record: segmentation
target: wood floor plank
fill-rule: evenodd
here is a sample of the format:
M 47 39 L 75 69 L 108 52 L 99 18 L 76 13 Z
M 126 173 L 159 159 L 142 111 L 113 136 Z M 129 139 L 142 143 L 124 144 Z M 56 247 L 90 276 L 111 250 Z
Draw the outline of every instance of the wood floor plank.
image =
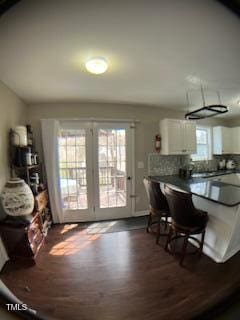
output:
M 187 256 L 184 268 L 180 267 L 175 257 L 163 250 L 165 238 L 161 239 L 159 247 L 155 243 L 155 238 L 150 234 L 146 234 L 145 229 L 95 235 L 90 235 L 77 226 L 63 233 L 65 227 L 59 224 L 51 230 L 39 255 L 35 266 L 31 266 L 21 263 L 8 263 L 1 277 L 4 282 L 17 296 L 31 307 L 50 315 L 58 319 L 115 320 L 131 319 L 146 320 L 168 319 L 175 320 L 190 319 L 230 294 L 234 290 L 239 287 L 240 279 L 239 267 L 240 263 L 240 255 L 238 254 L 224 264 L 217 264 L 204 255 L 200 259 L 194 256 Z

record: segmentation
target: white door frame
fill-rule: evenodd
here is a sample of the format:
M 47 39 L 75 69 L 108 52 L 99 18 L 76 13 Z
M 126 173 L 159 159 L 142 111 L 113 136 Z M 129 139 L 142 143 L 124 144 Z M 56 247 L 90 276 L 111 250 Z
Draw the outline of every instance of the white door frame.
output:
M 78 209 L 74 210 L 68 209 L 63 209 L 63 222 L 67 222 L 88 221 L 95 220 L 94 208 L 93 207 L 94 196 L 92 192 L 93 178 L 91 167 L 92 159 L 93 158 L 91 145 L 92 137 L 91 129 L 92 127 L 92 122 L 74 121 L 62 121 L 61 124 L 61 129 L 72 130 L 77 130 L 81 129 L 85 130 L 86 134 L 86 171 L 87 189 L 88 209 Z M 91 165 L 87 165 L 88 162 Z
M 104 220 L 131 217 L 133 212 L 132 209 L 133 198 L 131 197 L 132 193 L 132 186 L 133 182 L 132 180 L 133 175 L 132 168 L 132 153 L 133 153 L 131 133 L 132 133 L 131 129 L 131 125 L 128 123 L 121 123 L 113 122 L 115 123 L 107 122 L 93 122 L 93 144 L 94 156 L 93 154 L 94 159 L 93 164 L 94 162 L 94 177 L 95 209 L 95 220 Z M 126 172 L 126 177 L 130 177 L 131 179 L 126 181 L 126 187 L 127 207 L 120 207 L 100 208 L 99 201 L 99 186 L 98 163 L 98 129 L 119 129 L 121 128 L 126 130 L 126 165 L 127 163 Z
M 62 119 L 60 122 L 61 129 L 86 129 L 86 153 L 87 163 L 91 163 L 87 167 L 87 176 L 88 198 L 88 210 L 63 210 L 63 222 L 70 222 L 93 221 L 129 217 L 134 216 L 135 208 L 135 129 L 135 123 L 131 120 L 120 120 L 108 119 L 110 120 L 102 119 L 73 119 L 66 120 Z M 96 179 L 97 173 L 97 163 L 96 159 L 97 153 L 96 127 L 107 128 L 115 128 L 120 125 L 120 127 L 129 129 L 127 136 L 127 155 L 129 164 L 129 168 L 127 172 L 127 176 L 131 176 L 131 180 L 127 182 L 128 186 L 129 206 L 125 208 L 126 212 L 124 214 L 121 209 L 121 215 L 116 212 L 116 216 L 111 215 L 111 211 L 115 211 L 116 207 L 112 208 L 106 208 L 107 210 L 103 212 L 105 209 L 101 209 L 101 218 L 99 213 L 96 214 L 96 205 L 94 205 L 94 199 L 97 199 L 98 193 L 97 187 L 98 185 L 94 179 Z

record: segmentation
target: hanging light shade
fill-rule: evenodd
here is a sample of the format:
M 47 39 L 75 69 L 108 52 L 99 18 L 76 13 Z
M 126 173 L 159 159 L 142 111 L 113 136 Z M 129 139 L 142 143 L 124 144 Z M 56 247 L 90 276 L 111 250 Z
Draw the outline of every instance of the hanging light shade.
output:
M 24 180 L 17 178 L 13 178 L 8 181 L 5 186 L 2 192 L 1 196 L 1 200 L 3 208 L 6 213 L 11 216 L 21 216 L 28 215 L 32 213 L 34 208 L 34 197 L 32 192 L 30 188 L 25 182 Z
M 197 109 L 192 111 L 185 114 L 185 118 L 191 120 L 197 120 L 215 116 L 221 114 L 228 112 L 228 107 L 224 105 L 221 104 L 221 102 L 219 92 L 217 92 L 219 103 L 220 104 L 206 105 L 205 100 L 203 88 L 201 86 L 201 93 L 203 105 L 203 107 Z M 188 94 L 187 92 L 187 100 L 188 106 L 190 106 Z

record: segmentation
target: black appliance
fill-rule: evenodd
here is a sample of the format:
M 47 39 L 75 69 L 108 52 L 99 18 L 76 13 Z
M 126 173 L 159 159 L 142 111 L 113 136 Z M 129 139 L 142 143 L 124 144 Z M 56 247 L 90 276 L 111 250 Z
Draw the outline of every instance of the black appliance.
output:
M 20 167 L 30 165 L 30 163 L 26 160 L 28 159 L 28 155 L 31 154 L 31 148 L 29 147 L 17 147 L 19 146 L 15 147 L 14 165 L 18 167 Z

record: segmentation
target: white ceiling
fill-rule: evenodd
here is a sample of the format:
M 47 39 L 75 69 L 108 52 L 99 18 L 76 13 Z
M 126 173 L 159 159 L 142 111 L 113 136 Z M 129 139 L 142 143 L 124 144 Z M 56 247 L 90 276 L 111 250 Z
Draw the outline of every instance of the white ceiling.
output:
M 228 116 L 240 114 L 240 107 L 237 103 L 240 98 L 240 25 L 239 18 L 215 0 L 104 0 L 79 1 L 69 0 L 23 0 L 0 18 L 0 79 L 28 103 L 59 101 L 102 101 L 153 105 L 186 110 L 186 91 L 190 91 L 190 101 L 200 106 L 199 89 L 201 83 L 206 89 L 207 103 L 216 101 L 215 89 L 220 91 L 223 103 L 229 105 L 231 110 Z M 108 73 L 100 76 L 92 76 L 85 71 L 84 64 L 87 59 L 94 56 L 103 56 L 110 62 Z

